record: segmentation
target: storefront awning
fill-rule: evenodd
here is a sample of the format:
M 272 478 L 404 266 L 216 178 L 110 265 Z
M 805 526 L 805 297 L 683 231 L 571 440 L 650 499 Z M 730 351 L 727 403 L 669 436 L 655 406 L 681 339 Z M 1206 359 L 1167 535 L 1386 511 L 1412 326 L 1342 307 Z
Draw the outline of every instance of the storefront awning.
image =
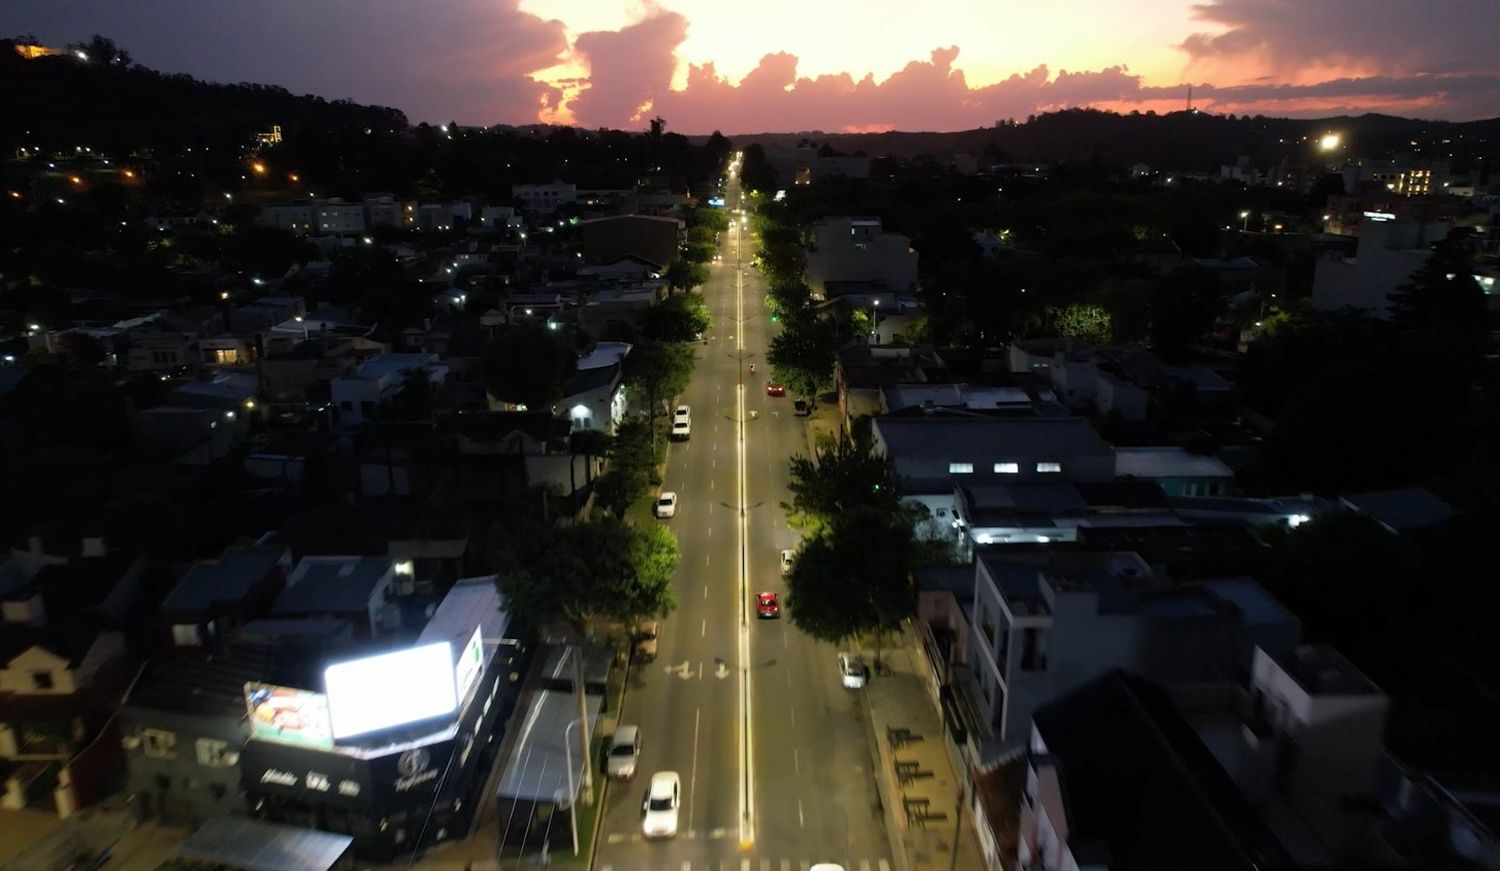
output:
M 244 871 L 329 871 L 354 842 L 350 836 L 241 818 L 221 818 L 210 821 L 188 838 L 179 849 L 181 858 L 226 866 Z

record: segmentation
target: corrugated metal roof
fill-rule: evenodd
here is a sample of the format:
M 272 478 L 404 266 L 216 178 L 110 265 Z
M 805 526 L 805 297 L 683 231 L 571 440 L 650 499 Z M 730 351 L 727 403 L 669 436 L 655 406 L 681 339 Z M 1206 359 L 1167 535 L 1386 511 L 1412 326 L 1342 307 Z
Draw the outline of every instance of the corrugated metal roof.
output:
M 353 837 L 308 828 L 270 823 L 240 817 L 212 819 L 186 840 L 179 849 L 179 855 L 186 859 L 206 862 L 247 871 L 329 871 L 353 844 Z

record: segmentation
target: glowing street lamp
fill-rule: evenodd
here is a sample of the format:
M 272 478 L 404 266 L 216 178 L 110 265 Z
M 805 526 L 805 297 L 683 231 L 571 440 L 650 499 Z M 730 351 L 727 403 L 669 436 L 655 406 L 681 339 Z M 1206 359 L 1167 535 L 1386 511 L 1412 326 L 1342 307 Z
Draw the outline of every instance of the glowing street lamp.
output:
M 1338 149 L 1341 143 L 1341 137 L 1339 134 L 1330 132 L 1319 138 L 1319 150 L 1326 152 L 1330 152 Z
M 1249 210 L 1242 210 L 1239 214 L 1242 220 L 1242 232 L 1247 231 L 1248 219 L 1251 213 Z

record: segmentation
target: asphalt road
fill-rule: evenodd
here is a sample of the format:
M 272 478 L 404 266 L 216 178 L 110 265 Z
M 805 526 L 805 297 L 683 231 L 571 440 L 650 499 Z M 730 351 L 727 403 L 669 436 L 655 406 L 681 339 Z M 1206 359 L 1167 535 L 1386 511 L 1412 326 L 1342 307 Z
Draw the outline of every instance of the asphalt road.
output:
M 842 689 L 835 670 L 836 647 L 812 641 L 787 620 L 758 620 L 752 604 L 755 592 L 772 589 L 785 598 L 778 552 L 795 546 L 799 533 L 787 527 L 780 503 L 787 498 L 788 458 L 807 449 L 803 421 L 792 414 L 792 397 L 767 397 L 765 351 L 772 329 L 764 304 L 765 284 L 751 266 L 748 227 L 725 234 L 722 263 L 713 264 L 711 281 L 703 289 L 713 321 L 706 345 L 698 345 L 699 358 L 692 383 L 678 401 L 692 408 L 692 438 L 670 446 L 664 488 L 679 493 L 677 515 L 668 522 L 678 537 L 682 560 L 675 582 L 679 608 L 661 626 L 657 661 L 635 668 L 620 721 L 641 726 L 643 749 L 636 780 L 611 785 L 594 867 L 599 871 L 722 869 L 745 871 L 792 871 L 820 862 L 838 862 L 851 871 L 888 871 L 891 865 L 857 693 Z M 678 837 L 669 842 L 645 842 L 640 836 L 640 806 L 651 773 L 675 769 L 684 785 Z M 739 199 L 738 181 L 732 177 L 725 196 L 732 216 Z

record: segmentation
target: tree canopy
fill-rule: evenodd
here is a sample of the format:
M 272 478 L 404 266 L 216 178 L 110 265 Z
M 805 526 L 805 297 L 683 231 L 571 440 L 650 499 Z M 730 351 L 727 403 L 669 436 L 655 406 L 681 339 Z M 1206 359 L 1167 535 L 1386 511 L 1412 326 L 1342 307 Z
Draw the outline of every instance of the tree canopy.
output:
M 773 378 L 784 384 L 795 394 L 813 399 L 832 384 L 833 370 L 839 345 L 838 328 L 834 321 L 813 317 L 804 317 L 785 323 L 782 331 L 771 339 L 767 353 L 767 361 L 773 366 Z
M 567 382 L 577 370 L 577 353 L 557 332 L 537 323 L 527 322 L 513 325 L 490 342 L 484 351 L 481 364 L 485 385 L 490 394 L 502 401 L 522 405 L 532 410 L 548 410 L 562 398 Z
M 680 557 L 670 532 L 656 525 L 638 528 L 608 516 L 575 524 L 550 526 L 534 521 L 508 536 L 496 555 L 500 587 L 510 607 L 537 626 L 564 624 L 579 637 L 593 634 L 605 619 L 628 624 L 649 617 L 664 617 L 677 606 L 670 579 Z
M 707 330 L 711 324 L 707 306 L 701 296 L 692 294 L 670 296 L 647 307 L 641 318 L 641 332 L 646 339 L 655 341 L 676 342 L 686 342 L 695 341 L 699 335 Z
M 909 517 L 872 506 L 858 506 L 837 516 L 826 532 L 806 540 L 788 574 L 787 609 L 795 626 L 820 640 L 838 643 L 857 633 L 874 631 L 878 633 L 897 628 L 902 620 L 911 616 L 915 600 L 911 576 L 918 553 Z

